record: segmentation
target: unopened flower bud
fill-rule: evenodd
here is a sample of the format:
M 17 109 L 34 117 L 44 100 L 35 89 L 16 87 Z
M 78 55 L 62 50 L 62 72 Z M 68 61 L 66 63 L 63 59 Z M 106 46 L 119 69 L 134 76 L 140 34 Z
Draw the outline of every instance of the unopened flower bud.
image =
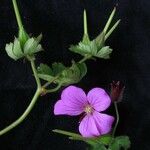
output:
M 120 83 L 120 81 L 115 82 L 114 80 L 111 84 L 111 90 L 110 95 L 112 102 L 120 102 L 122 99 L 125 86 L 124 85 Z

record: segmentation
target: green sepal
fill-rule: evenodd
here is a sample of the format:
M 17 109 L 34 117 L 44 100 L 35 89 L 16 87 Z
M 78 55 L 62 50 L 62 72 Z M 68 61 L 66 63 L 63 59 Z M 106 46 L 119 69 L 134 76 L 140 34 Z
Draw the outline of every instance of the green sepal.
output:
M 28 59 L 28 56 L 32 56 L 36 53 L 43 50 L 41 44 L 38 43 L 41 41 L 42 35 L 40 35 L 36 38 L 28 38 L 28 39 L 24 44 L 23 46 L 21 43 L 22 42 L 19 38 L 15 38 L 13 43 L 7 44 L 6 45 L 5 49 L 9 57 L 10 57 L 15 60 L 17 60 L 23 57 L 27 57 Z
M 119 19 L 110 29 L 110 25 L 114 17 L 116 10 L 116 8 L 114 8 L 110 16 L 109 17 L 107 22 L 104 28 L 100 34 L 94 39 L 90 41 L 90 39 L 88 35 L 87 23 L 86 12 L 85 10 L 84 13 L 84 33 L 82 41 L 80 42 L 76 45 L 71 45 L 69 49 L 73 52 L 76 53 L 77 53 L 85 57 L 86 55 L 90 55 L 92 57 L 96 57 L 104 59 L 109 59 L 112 51 L 112 49 L 108 47 L 110 46 L 105 46 L 105 43 L 108 38 L 117 27 L 120 21 Z
M 75 46 L 72 45 L 70 48 L 70 50 L 76 53 L 80 54 L 84 56 L 89 55 L 96 57 L 105 59 L 109 59 L 110 57 L 110 55 L 112 51 L 111 47 L 110 49 L 109 46 L 104 46 L 100 45 L 103 43 L 101 42 L 98 43 L 98 41 L 94 40 L 92 41 L 87 45 L 88 44 L 84 44 L 81 42 L 80 41 L 79 45 Z
M 23 27 L 20 29 L 19 28 L 19 33 L 18 38 L 20 42 L 21 46 L 22 47 L 30 37 L 29 36 Z
M 96 44 L 98 48 L 99 49 L 105 46 L 105 33 L 103 32 L 101 32 L 95 39 Z
M 15 60 L 19 59 L 17 57 L 13 52 L 13 43 L 8 43 L 10 44 L 6 44 L 5 49 L 9 57 L 10 57 Z
M 13 52 L 14 54 L 17 58 L 18 59 L 24 56 L 23 52 L 22 51 L 20 41 L 16 38 L 15 37 L 13 48 Z
M 112 49 L 108 46 L 104 46 L 106 47 L 101 48 L 96 55 L 97 57 L 105 59 L 109 59 L 110 57 L 111 52 L 112 54 Z

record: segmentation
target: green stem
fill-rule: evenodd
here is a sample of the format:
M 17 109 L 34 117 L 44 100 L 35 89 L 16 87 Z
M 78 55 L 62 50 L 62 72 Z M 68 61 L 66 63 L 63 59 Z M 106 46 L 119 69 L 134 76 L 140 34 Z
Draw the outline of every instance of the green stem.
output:
M 37 89 L 33 97 L 31 102 L 23 114 L 14 122 L 2 130 L 0 132 L 0 136 L 6 133 L 14 128 L 20 124 L 28 115 L 31 111 L 35 104 L 38 99 L 39 95 L 40 97 L 41 91 L 40 89 Z
M 117 102 L 114 102 L 115 109 L 116 113 L 116 119 L 117 117 L 116 121 L 113 131 L 112 136 L 114 137 L 116 131 L 119 121 L 119 114 L 118 109 Z
M 93 56 L 89 55 L 87 55 L 83 57 L 78 63 L 82 63 L 86 61 L 86 60 L 91 58 Z
M 20 30 L 24 27 L 23 26 L 21 18 L 17 4 L 16 0 L 12 0 L 15 13 L 18 25 L 18 26 Z
M 52 80 L 45 83 L 42 87 L 45 88 L 47 87 L 59 77 L 59 75 L 57 75 L 57 76 L 52 79 Z
M 81 135 L 74 133 L 62 130 L 56 129 L 54 130 L 53 131 L 53 132 L 61 134 L 72 137 L 79 139 L 81 138 L 82 140 L 83 138 Z
M 46 90 L 46 94 L 49 93 L 55 92 L 60 89 L 61 85 L 62 84 L 58 84 L 55 88 Z
M 28 57 L 29 61 L 30 59 L 32 69 L 34 74 L 35 79 L 37 84 L 37 89 L 29 105 L 23 114 L 14 122 L 2 130 L 0 132 L 0 136 L 6 133 L 17 126 L 26 118 L 33 108 L 41 93 L 41 86 L 40 79 L 38 77 L 34 61 L 34 58 Z
M 34 75 L 37 85 L 37 86 L 40 90 L 41 86 L 41 83 L 37 73 L 35 65 L 34 58 L 29 58 L 29 59 L 31 63 L 31 65 Z

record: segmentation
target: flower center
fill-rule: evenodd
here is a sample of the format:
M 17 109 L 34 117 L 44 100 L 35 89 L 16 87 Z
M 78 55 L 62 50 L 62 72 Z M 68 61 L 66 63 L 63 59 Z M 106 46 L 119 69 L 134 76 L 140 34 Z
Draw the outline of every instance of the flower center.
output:
M 90 105 L 86 105 L 88 106 L 85 106 L 84 110 L 86 114 L 92 113 L 93 109 Z

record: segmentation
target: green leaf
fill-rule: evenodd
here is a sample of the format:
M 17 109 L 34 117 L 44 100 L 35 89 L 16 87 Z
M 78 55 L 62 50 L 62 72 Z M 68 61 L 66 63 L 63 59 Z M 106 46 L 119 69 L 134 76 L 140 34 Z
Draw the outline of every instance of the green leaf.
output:
M 78 83 L 83 77 L 87 72 L 87 68 L 85 64 L 84 63 L 78 64 L 80 63 L 73 63 L 71 67 L 67 67 L 67 68 L 63 70 L 59 77 L 56 81 L 56 82 L 60 83 L 64 86 L 66 86 L 70 84 Z
M 101 49 L 99 51 L 96 56 L 100 58 L 107 59 L 111 58 L 110 57 L 110 53 L 111 55 L 112 49 L 108 46 L 106 46 Z
M 87 67 L 85 63 L 77 63 L 77 65 L 80 70 L 80 79 L 81 79 L 86 75 L 87 71 Z
M 54 75 L 58 75 L 59 74 L 64 70 L 67 68 L 61 63 L 56 63 L 56 62 L 52 64 L 52 67 Z
M 54 74 L 52 70 L 48 65 L 44 64 L 39 64 L 41 65 L 37 68 L 38 76 L 38 77 L 46 81 L 52 81 L 54 77 Z
M 15 60 L 19 59 L 17 57 L 13 52 L 13 43 L 9 43 L 11 44 L 6 44 L 5 49 L 9 57 L 10 57 Z
M 107 149 L 104 144 L 100 143 L 96 145 L 91 147 L 91 150 L 107 150 Z
M 80 79 L 80 69 L 76 66 L 78 65 L 74 64 L 72 66 L 68 68 L 63 71 L 62 72 L 60 76 L 57 81 L 62 83 L 63 86 L 66 86 L 70 84 L 77 83 Z
M 37 70 L 39 74 L 43 74 L 52 75 L 53 76 L 54 75 L 52 70 L 48 65 L 44 64 L 41 63 L 39 67 L 38 66 Z
M 99 137 L 97 137 L 97 141 L 99 141 L 104 144 L 106 145 L 110 145 L 109 144 L 113 138 L 111 135 L 103 135 Z
M 53 76 L 45 74 L 38 74 L 38 77 L 46 81 L 50 81 L 49 82 L 53 80 L 55 78 Z
M 118 136 L 120 137 L 116 137 L 112 142 L 109 147 L 110 150 L 120 150 L 122 148 L 125 150 L 129 149 L 131 144 L 128 136 Z

